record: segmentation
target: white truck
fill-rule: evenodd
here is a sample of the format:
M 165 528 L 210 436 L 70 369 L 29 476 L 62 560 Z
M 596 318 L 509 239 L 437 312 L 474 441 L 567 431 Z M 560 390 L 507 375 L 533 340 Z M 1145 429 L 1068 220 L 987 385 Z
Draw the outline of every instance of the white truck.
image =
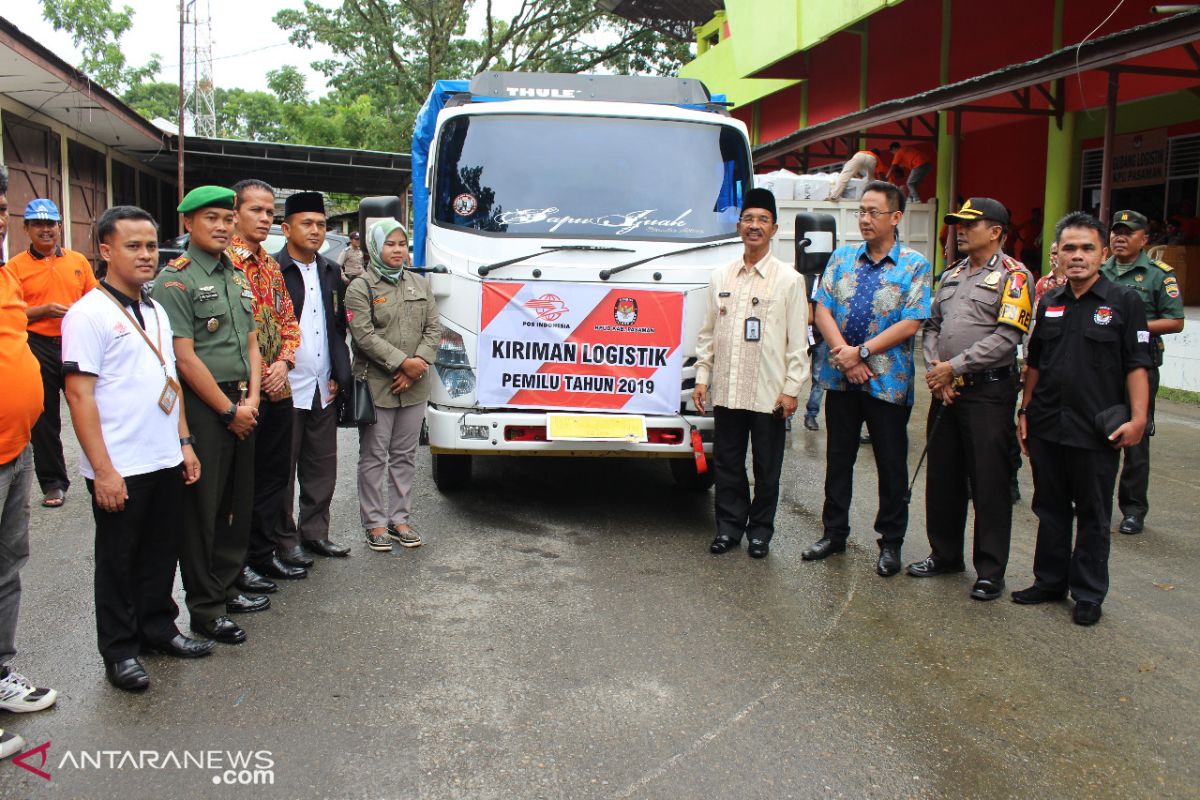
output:
M 466 81 L 439 82 L 418 117 L 413 144 L 413 246 L 415 266 L 427 270 L 438 303 L 443 330 L 426 422 L 435 483 L 444 492 L 470 484 L 473 458 L 525 456 L 649 457 L 667 459 L 679 484 L 703 490 L 712 484 L 700 453 L 711 453 L 712 418 L 697 415 L 691 403 L 696 343 L 711 271 L 742 253 L 736 230 L 741 198 L 754 181 L 748 131 L 697 81 L 688 79 L 492 72 Z

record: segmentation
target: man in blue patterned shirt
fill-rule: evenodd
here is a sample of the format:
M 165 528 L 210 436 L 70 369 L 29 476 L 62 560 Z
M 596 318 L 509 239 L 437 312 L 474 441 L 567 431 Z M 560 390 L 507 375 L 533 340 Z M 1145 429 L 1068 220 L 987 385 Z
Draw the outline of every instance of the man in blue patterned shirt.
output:
M 880 534 L 877 573 L 887 578 L 900 570 L 901 547 L 908 523 L 908 509 L 904 498 L 907 481 L 907 427 L 914 399 L 914 337 L 931 308 L 931 265 L 922 255 L 900 244 L 898 229 L 907 202 L 902 191 L 890 183 L 875 181 L 865 188 L 857 215 L 864 244 L 840 246 L 831 257 L 815 299 L 816 323 L 828 345 L 828 355 L 817 377 L 826 390 L 827 459 L 822 538 L 803 552 L 803 560 L 818 560 L 845 550 L 850 531 L 849 510 L 853 488 L 853 473 L 862 425 L 866 423 L 877 465 L 879 502 L 874 528 Z

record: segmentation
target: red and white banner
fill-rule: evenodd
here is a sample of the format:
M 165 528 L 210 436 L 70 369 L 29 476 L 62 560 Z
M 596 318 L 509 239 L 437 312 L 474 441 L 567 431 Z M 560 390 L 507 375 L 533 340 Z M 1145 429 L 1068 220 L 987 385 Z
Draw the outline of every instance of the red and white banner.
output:
M 603 285 L 541 282 L 483 282 L 477 361 L 477 396 L 479 405 L 574 410 L 601 410 L 655 414 L 677 414 L 680 406 L 682 353 L 680 349 L 685 295 L 681 292 L 649 289 L 611 288 Z

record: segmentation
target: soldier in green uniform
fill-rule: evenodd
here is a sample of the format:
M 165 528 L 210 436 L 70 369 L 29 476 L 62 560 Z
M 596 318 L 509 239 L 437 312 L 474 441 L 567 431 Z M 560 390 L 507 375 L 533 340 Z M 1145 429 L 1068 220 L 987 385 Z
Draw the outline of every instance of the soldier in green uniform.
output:
M 187 420 L 196 454 L 205 468 L 199 481 L 187 488 L 185 518 L 180 546 L 180 564 L 193 631 L 231 645 L 245 641 L 246 633 L 227 614 L 263 610 L 269 607 L 269 597 L 241 595 L 235 585 L 246 555 L 253 496 L 254 428 L 257 423 L 261 369 L 249 282 L 224 253 L 234 232 L 234 191 L 222 187 L 201 186 L 188 193 L 178 207 L 191 238 L 186 253 L 166 266 L 156 281 L 152 296 L 166 309 L 172 326 L 178 373 L 182 380 Z
M 1154 365 L 1149 371 L 1150 391 L 1150 418 L 1145 435 L 1139 444 L 1124 448 L 1124 462 L 1118 486 L 1118 504 L 1123 517 L 1118 529 L 1121 534 L 1137 534 L 1142 531 L 1148 508 L 1148 488 L 1150 468 L 1149 443 L 1154 431 L 1153 414 L 1155 397 L 1159 383 L 1159 368 L 1163 362 L 1163 335 L 1181 332 L 1184 327 L 1184 312 L 1178 280 L 1171 266 L 1149 258 L 1145 251 L 1148 239 L 1148 219 L 1138 211 L 1124 210 L 1115 212 L 1110 230 L 1109 244 L 1112 254 L 1102 265 L 1102 273 L 1112 282 L 1134 289 L 1143 301 L 1147 318 Z

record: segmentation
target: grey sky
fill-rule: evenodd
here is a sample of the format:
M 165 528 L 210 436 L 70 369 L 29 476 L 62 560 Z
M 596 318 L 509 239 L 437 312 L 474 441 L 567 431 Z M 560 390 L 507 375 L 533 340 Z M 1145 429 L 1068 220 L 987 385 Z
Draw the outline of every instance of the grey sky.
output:
M 211 7 L 212 49 L 215 84 L 222 87 L 266 90 L 266 73 L 285 64 L 297 66 L 306 77 L 310 95 L 319 96 L 327 91 L 324 77 L 311 68 L 311 63 L 332 55 L 327 48 L 300 49 L 288 44 L 288 32 L 277 27 L 271 19 L 282 8 L 301 8 L 303 0 L 196 0 L 203 19 L 206 3 Z M 159 53 L 163 68 L 158 79 L 174 82 L 178 75 L 178 6 L 176 0 L 113 0 L 113 6 L 129 5 L 135 10 L 133 27 L 123 40 L 127 58 L 134 65 L 144 64 L 152 53 Z M 23 3 L 5 3 L 1 15 L 70 63 L 78 64 L 79 54 L 66 33 L 57 32 L 41 17 L 41 0 L 28 0 Z M 502 13 L 512 11 L 517 0 L 500 0 L 492 5 Z M 472 19 L 481 16 L 477 7 Z

